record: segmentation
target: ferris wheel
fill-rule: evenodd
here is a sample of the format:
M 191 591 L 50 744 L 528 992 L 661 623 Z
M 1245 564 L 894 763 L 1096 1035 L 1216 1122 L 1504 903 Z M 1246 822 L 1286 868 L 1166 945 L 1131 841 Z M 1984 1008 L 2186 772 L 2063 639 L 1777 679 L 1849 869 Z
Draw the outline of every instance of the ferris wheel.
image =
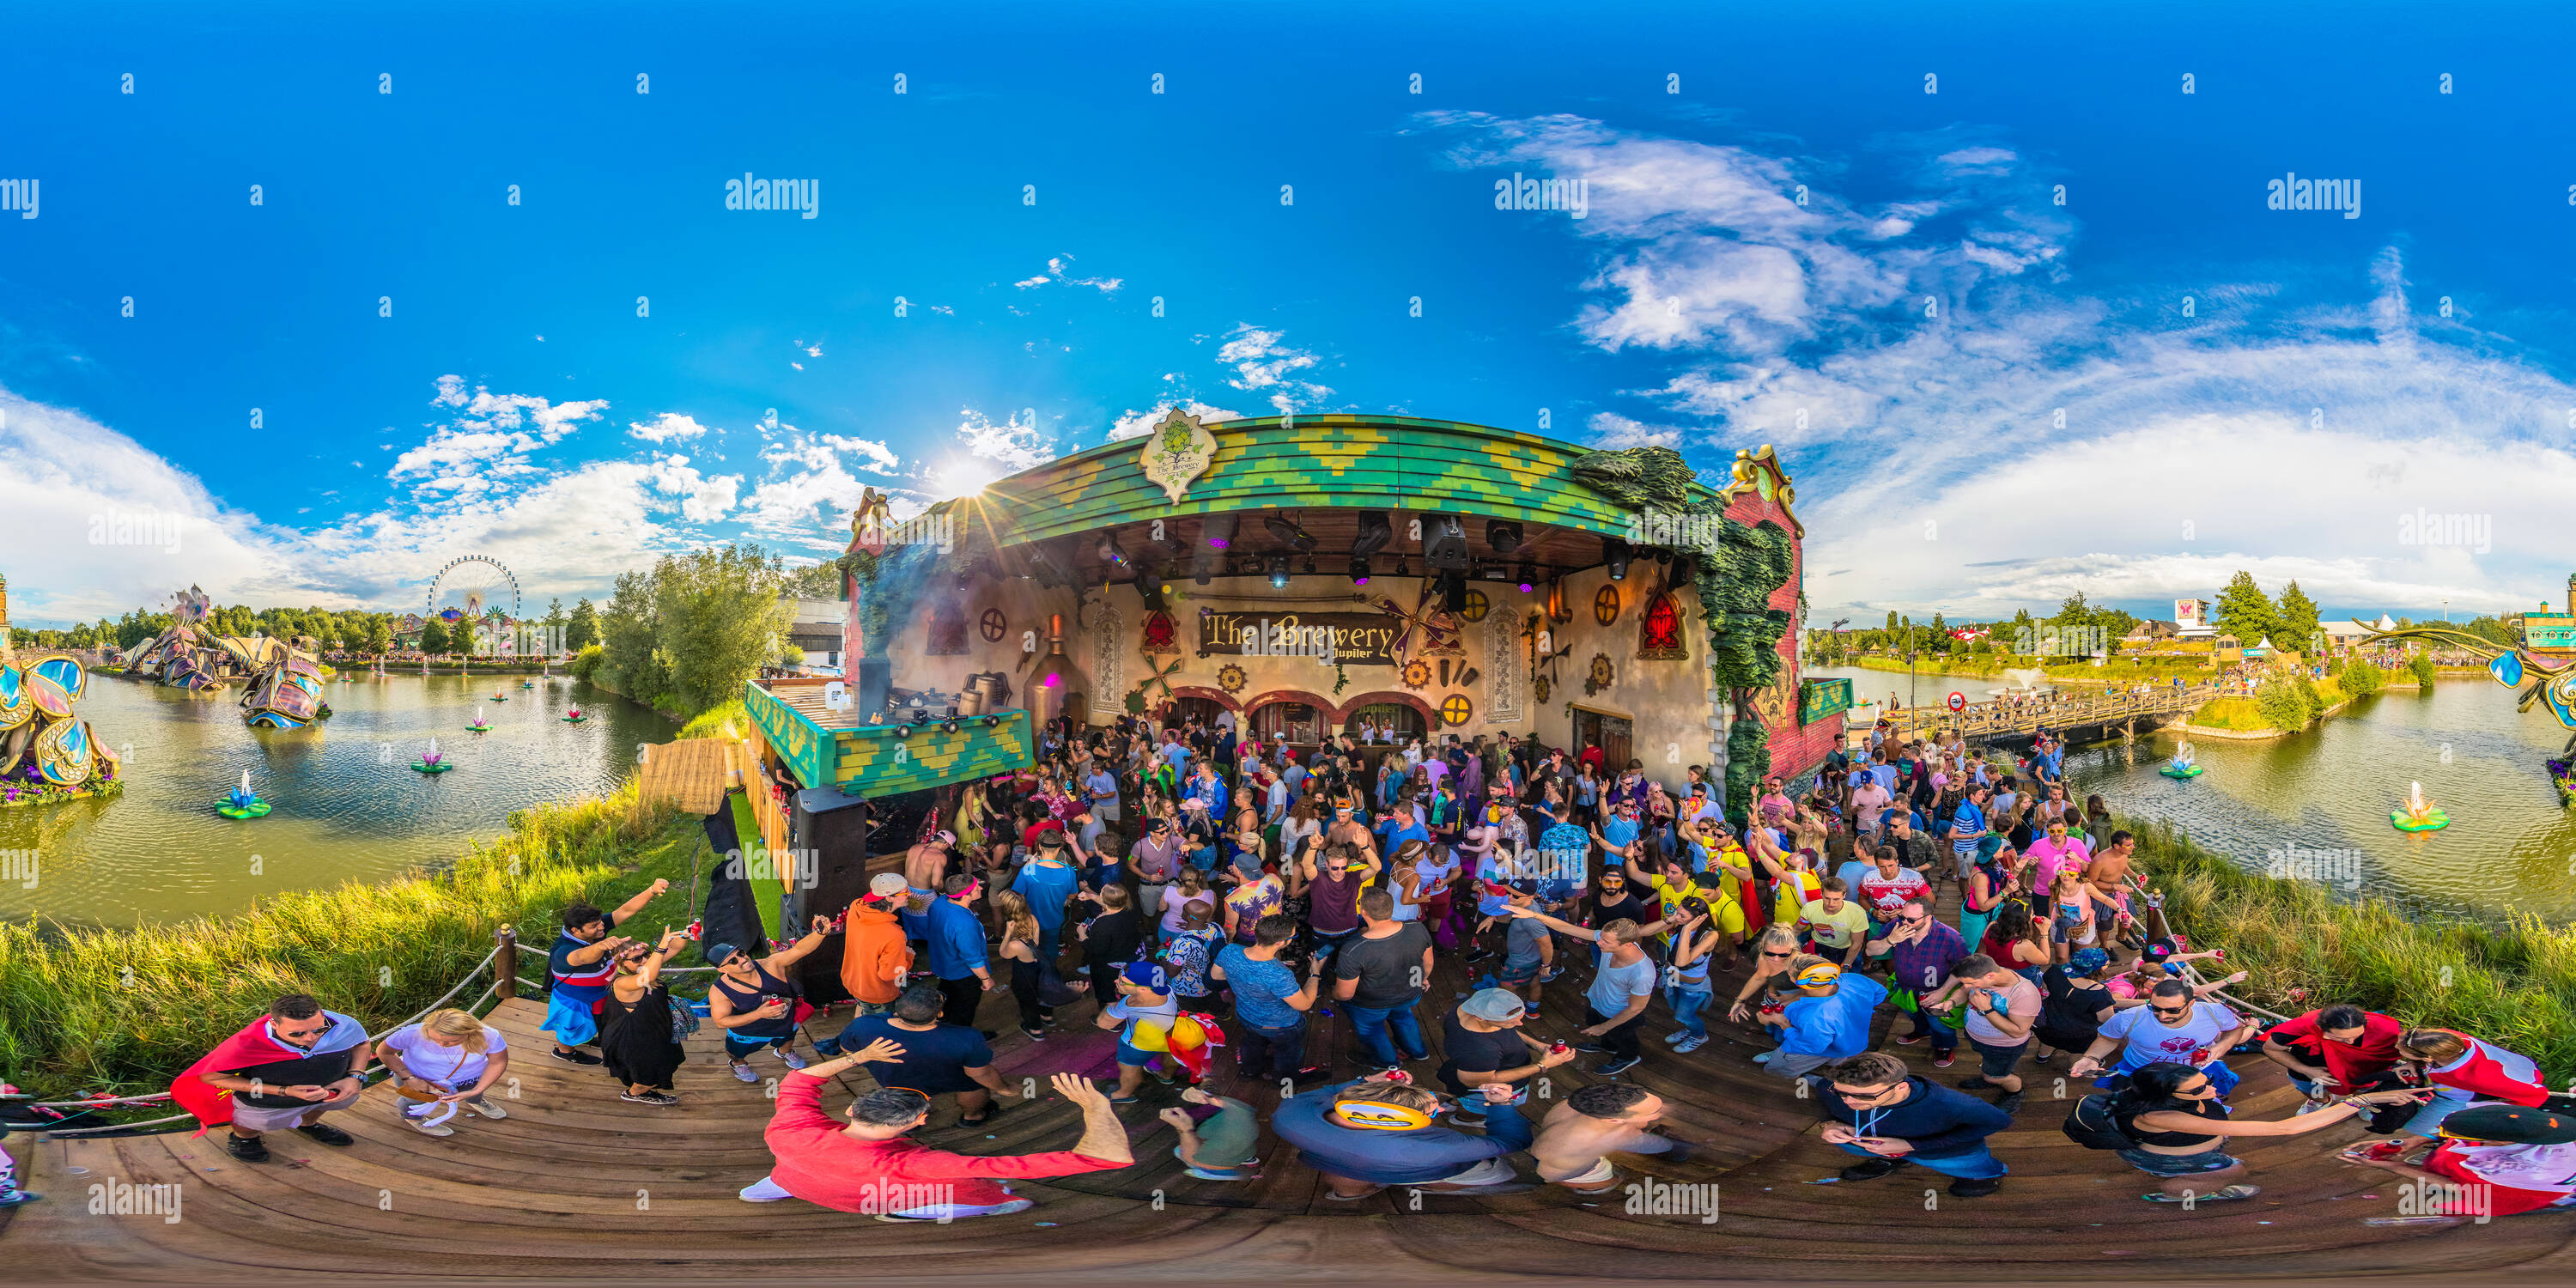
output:
M 470 554 L 450 560 L 433 578 L 423 616 L 440 620 L 452 628 L 470 622 L 497 635 L 506 626 L 521 619 L 520 588 L 513 573 L 496 559 Z

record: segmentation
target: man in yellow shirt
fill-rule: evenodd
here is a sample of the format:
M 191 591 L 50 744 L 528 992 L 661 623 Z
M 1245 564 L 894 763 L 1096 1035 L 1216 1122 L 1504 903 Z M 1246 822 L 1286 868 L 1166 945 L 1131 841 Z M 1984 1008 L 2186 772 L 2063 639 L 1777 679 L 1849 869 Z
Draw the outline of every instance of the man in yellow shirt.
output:
M 1653 891 L 1661 901 L 1664 921 L 1676 927 L 1691 914 L 1682 909 L 1684 900 L 1696 895 L 1708 905 L 1711 927 L 1721 935 L 1726 957 L 1712 966 L 1717 972 L 1731 971 L 1740 961 L 1740 950 L 1747 927 L 1740 891 L 1744 882 L 1751 880 L 1749 869 L 1728 861 L 1744 858 L 1739 849 L 1708 850 L 1711 871 L 1694 877 L 1682 861 L 1666 857 L 1660 863 L 1661 872 L 1648 872 L 1632 854 L 1625 862 L 1630 878 Z M 1705 845 L 1698 822 L 1685 822 L 1682 826 L 1686 844 Z M 1664 937 L 1669 945 L 1672 932 L 1667 930 Z

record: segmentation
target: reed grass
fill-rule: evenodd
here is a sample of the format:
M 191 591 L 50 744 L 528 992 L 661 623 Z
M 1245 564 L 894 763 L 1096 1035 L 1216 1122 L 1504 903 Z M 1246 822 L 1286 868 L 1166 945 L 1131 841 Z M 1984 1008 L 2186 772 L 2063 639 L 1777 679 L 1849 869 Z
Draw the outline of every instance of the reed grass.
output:
M 687 721 L 674 737 L 680 739 L 719 737 L 729 723 L 738 737 L 751 731 L 751 726 L 743 700 L 739 695 L 719 703 Z
M 128 1094 L 165 1089 L 169 1079 L 284 993 L 304 992 L 377 1028 L 410 1015 L 446 992 L 491 949 L 499 926 L 520 927 L 523 975 L 539 976 L 562 906 L 579 901 L 614 907 L 657 876 L 670 878 L 675 888 L 637 922 L 684 924 L 690 857 L 703 840 L 694 823 L 668 806 L 642 806 L 632 780 L 616 793 L 513 812 L 506 835 L 470 846 L 454 863 L 388 880 L 280 894 L 237 916 L 119 929 L 70 929 L 34 921 L 0 924 L 0 1075 L 49 1099 L 106 1089 Z M 456 1002 L 472 1001 L 479 983 Z
M 2122 821 L 2139 838 L 2134 862 L 2145 880 L 2164 891 L 2167 920 L 2197 948 L 2225 948 L 2228 968 L 2252 973 L 2238 993 L 2267 1008 L 2291 1015 L 2343 1001 L 2394 1016 L 2409 1025 L 2451 1028 L 2488 1039 L 2536 1060 L 2551 1085 L 2563 1085 L 2576 1070 L 2576 929 L 2551 925 L 2530 914 L 2514 914 L 2495 924 L 2439 917 L 2376 898 L 2341 899 L 2328 883 L 2270 877 L 2196 845 L 2184 832 L 2161 822 Z

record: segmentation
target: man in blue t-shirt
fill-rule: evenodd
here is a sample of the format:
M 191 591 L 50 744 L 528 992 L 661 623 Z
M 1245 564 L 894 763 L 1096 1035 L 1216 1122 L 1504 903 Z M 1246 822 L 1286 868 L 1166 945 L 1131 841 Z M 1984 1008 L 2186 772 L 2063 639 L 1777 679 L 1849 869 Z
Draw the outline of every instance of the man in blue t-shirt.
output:
M 1956 809 L 1949 837 L 1954 854 L 1963 861 L 1976 850 L 1980 838 L 1986 833 L 1988 826 L 1984 806 L 1990 797 L 1990 789 L 1980 785 L 1972 789 Z
M 1613 803 L 1610 816 L 1604 819 L 1594 831 L 1594 837 L 1612 854 L 1622 854 L 1637 838 L 1641 831 L 1635 801 L 1622 798 Z
M 1272 913 L 1259 918 L 1251 945 L 1228 943 L 1218 952 L 1208 977 L 1228 984 L 1233 995 L 1239 1032 L 1235 1050 L 1240 1076 L 1249 1079 L 1312 1081 L 1330 1072 L 1321 1066 L 1302 1066 L 1308 1012 L 1314 1006 L 1329 956 L 1317 956 L 1301 987 L 1294 971 L 1278 959 L 1282 950 L 1297 935 L 1298 921 L 1285 913 Z
M 1380 843 L 1380 854 L 1391 862 L 1406 840 L 1423 840 L 1427 846 L 1430 839 L 1428 831 L 1416 820 L 1414 803 L 1400 800 L 1391 812 L 1388 820 L 1380 824 L 1376 830 Z
M 925 965 L 938 977 L 944 1001 L 942 1018 L 949 1023 L 972 1027 L 984 993 L 995 987 L 988 965 L 983 921 L 969 907 L 980 892 L 980 882 L 969 874 L 949 876 L 945 884 L 946 897 L 933 902 L 927 913 L 928 933 Z

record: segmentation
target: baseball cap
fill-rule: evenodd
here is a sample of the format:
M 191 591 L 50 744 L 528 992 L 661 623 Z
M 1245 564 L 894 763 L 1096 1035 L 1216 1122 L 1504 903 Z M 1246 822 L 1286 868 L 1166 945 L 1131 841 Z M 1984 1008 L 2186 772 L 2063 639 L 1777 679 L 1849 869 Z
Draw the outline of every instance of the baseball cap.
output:
M 1807 987 L 1820 987 L 1837 983 L 1841 972 L 1840 968 L 1828 963 L 1819 963 L 1809 966 L 1798 972 L 1795 978 L 1800 985 Z
M 1460 1014 L 1491 1022 L 1505 1022 L 1521 1018 L 1526 1012 L 1526 1004 L 1520 997 L 1509 991 L 1499 988 L 1487 988 L 1475 992 L 1460 1005 Z
M 1157 816 L 1147 820 L 1146 830 L 1150 833 L 1159 834 L 1169 830 L 1171 825 L 1168 818 Z
M 1158 993 L 1168 992 L 1168 977 L 1162 966 L 1154 962 L 1139 960 L 1128 964 L 1121 973 L 1123 978 L 1135 986 Z
M 890 898 L 907 894 L 909 889 L 906 877 L 902 873 L 886 872 L 875 875 L 871 880 L 869 888 L 872 895 L 884 898 Z
M 2567 1144 L 2576 1141 L 2576 1118 L 2539 1109 L 2505 1105 L 2480 1105 L 2454 1112 L 2442 1121 L 2437 1130 L 2445 1138 L 2517 1144 Z
M 722 965 L 739 951 L 739 946 L 727 942 L 717 941 L 706 944 L 703 949 L 703 959 L 710 965 Z

